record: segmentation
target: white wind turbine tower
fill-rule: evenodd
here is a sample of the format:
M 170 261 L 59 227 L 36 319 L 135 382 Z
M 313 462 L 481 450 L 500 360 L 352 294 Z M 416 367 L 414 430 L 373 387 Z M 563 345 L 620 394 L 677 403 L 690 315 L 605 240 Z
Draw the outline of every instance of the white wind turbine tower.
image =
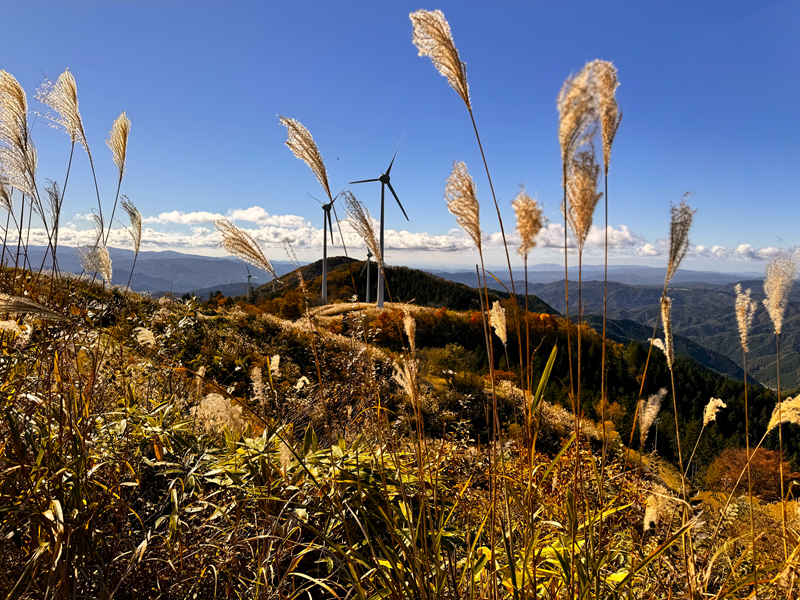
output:
M 384 205 L 385 187 L 387 186 L 397 202 L 407 220 L 409 219 L 397 195 L 390 182 L 390 173 L 402 140 L 402 136 L 399 144 L 387 170 L 379 178 L 349 182 L 353 184 L 371 182 L 381 182 L 381 201 L 380 224 L 380 252 L 385 262 L 384 235 Z M 377 306 L 382 309 L 384 301 L 384 280 L 383 269 L 379 267 L 378 274 L 377 297 Z

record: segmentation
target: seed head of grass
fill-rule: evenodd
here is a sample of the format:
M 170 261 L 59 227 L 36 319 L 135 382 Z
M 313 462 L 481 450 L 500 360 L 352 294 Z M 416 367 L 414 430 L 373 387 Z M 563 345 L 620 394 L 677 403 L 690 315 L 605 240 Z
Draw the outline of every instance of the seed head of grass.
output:
M 223 240 L 219 245 L 231 254 L 240 258 L 252 265 L 267 271 L 277 280 L 278 277 L 274 269 L 255 240 L 245 231 L 235 226 L 226 219 L 221 219 L 216 221 L 215 225 L 217 229 L 222 234 Z
M 780 424 L 785 423 L 792 423 L 800 425 L 800 395 L 793 398 L 788 398 L 782 402 L 776 404 L 769 422 L 767 432 L 770 432 Z
M 596 120 L 598 115 L 596 84 L 593 69 L 593 63 L 588 63 L 577 75 L 568 77 L 564 82 L 557 98 L 557 106 L 559 113 L 559 139 L 561 147 L 563 164 L 565 168 L 569 168 L 569 160 L 575 153 L 578 147 L 592 137 Z
M 62 201 L 61 191 L 57 182 L 53 181 L 48 181 L 45 189 L 48 197 L 50 207 L 50 211 L 54 222 L 60 212 Z
M 53 321 L 63 321 L 67 319 L 59 314 L 23 297 L 12 296 L 4 294 L 0 294 L 0 314 L 8 313 L 15 314 L 25 314 L 34 316 L 41 319 Z
M 507 344 L 507 327 L 505 309 L 500 305 L 499 301 L 495 301 L 489 313 L 489 318 L 490 326 L 494 329 L 495 333 L 502 342 L 504 346 Z
M 661 309 L 664 332 L 664 347 L 663 349 L 667 360 L 668 366 L 671 371 L 673 367 L 674 357 L 673 336 L 671 326 L 671 313 L 672 303 L 671 298 L 664 296 L 661 302 Z
M 0 175 L 12 186 L 31 198 L 36 197 L 35 175 L 37 164 L 37 154 L 31 138 L 27 120 L 27 102 L 24 90 L 13 76 L 5 71 L 0 70 Z
M 479 251 L 482 251 L 480 220 L 480 209 L 476 194 L 475 184 L 468 172 L 465 163 L 454 161 L 453 170 L 447 181 L 445 192 L 445 198 L 448 204 L 448 209 L 456 218 L 457 223 L 463 228 L 472 239 Z
M 412 359 L 394 363 L 394 372 L 392 378 L 397 382 L 412 401 L 416 401 L 418 394 L 417 376 L 418 368 L 416 360 Z
M 678 206 L 671 205 L 670 246 L 667 270 L 666 283 L 667 286 L 679 267 L 689 247 L 689 240 L 688 236 L 695 211 L 690 208 L 686 203 L 689 193 L 687 192 Z
M 575 237 L 579 248 L 582 252 L 591 226 L 595 209 L 603 194 L 597 191 L 597 184 L 600 168 L 595 159 L 594 147 L 590 146 L 588 150 L 581 151 L 574 156 L 568 174 L 567 184 L 568 210 L 567 219 Z
M 715 421 L 718 413 L 723 408 L 727 408 L 727 406 L 721 399 L 712 397 L 704 409 L 703 426 L 706 426 Z
M 650 429 L 660 410 L 661 405 L 667 393 L 666 388 L 661 388 L 658 392 L 648 397 L 646 401 L 643 398 L 639 403 L 639 417 L 640 439 L 640 448 L 643 449 Z
M 116 167 L 117 165 L 120 181 L 125 173 L 128 139 L 131 127 L 131 122 L 127 117 L 125 112 L 122 112 L 114 122 L 109 133 L 109 138 L 106 142 L 107 146 L 111 149 Z
M 419 52 L 419 56 L 429 56 L 439 73 L 446 77 L 450 85 L 459 95 L 471 111 L 471 105 L 465 64 L 460 59 L 452 37 L 449 24 L 440 10 L 429 11 L 419 10 L 409 14 L 413 27 L 413 36 L 412 40 Z
M 766 271 L 767 275 L 764 284 L 765 297 L 764 304 L 773 322 L 775 334 L 779 336 L 781 332 L 784 315 L 788 300 L 788 295 L 793 281 L 796 277 L 795 271 L 796 265 L 795 261 L 786 256 L 781 256 L 766 265 Z
M 37 89 L 36 98 L 58 115 L 49 114 L 43 115 L 56 127 L 64 130 L 69 136 L 72 142 L 81 144 L 87 153 L 91 156 L 86 138 L 84 127 L 80 113 L 78 103 L 77 87 L 74 76 L 66 69 L 58 78 L 56 82 L 47 81 Z
M 91 246 L 84 246 L 78 250 L 78 255 L 83 269 L 88 272 L 95 272 L 100 274 L 107 285 L 110 285 L 113 273 L 112 264 L 107 247 L 101 243 Z
M 613 64 L 607 61 L 597 60 L 593 63 L 597 88 L 600 125 L 603 147 L 604 170 L 606 175 L 608 174 L 612 145 L 622 118 L 616 99 L 616 90 L 619 86 L 617 71 Z
M 10 213 L 13 213 L 13 207 L 12 192 L 10 187 L 5 180 L 0 179 L 0 206 Z
M 742 349 L 746 352 L 749 350 L 748 345 L 748 334 L 755 312 L 757 305 L 755 301 L 751 299 L 751 290 L 747 289 L 743 293 L 741 284 L 737 284 L 735 288 L 736 295 L 735 310 L 740 336 Z
M 138 254 L 140 248 L 142 233 L 142 219 L 140 211 L 135 206 L 128 198 L 127 196 L 123 195 L 121 199 L 121 206 L 128 215 L 131 223 L 130 233 L 133 239 L 135 254 Z
M 310 132 L 297 120 L 284 117 L 279 115 L 280 124 L 286 126 L 288 135 L 286 145 L 294 154 L 297 158 L 303 160 L 309 167 L 317 178 L 330 200 L 332 199 L 327 173 L 323 160 Z
M 234 406 L 228 399 L 217 393 L 210 393 L 191 411 L 192 415 L 207 432 L 213 434 L 221 433 L 226 426 L 231 431 L 244 431 L 246 427 L 246 422 L 242 415 L 242 406 Z
M 403 321 L 405 332 L 409 340 L 409 344 L 413 355 L 415 354 L 416 346 L 415 336 L 416 332 L 416 320 L 411 316 L 410 307 L 406 306 L 404 309 L 404 316 Z
M 546 221 L 541 208 L 535 199 L 533 199 L 525 192 L 523 188 L 512 203 L 515 213 L 517 221 L 517 230 L 520 237 L 521 241 L 518 251 L 520 255 L 526 258 L 530 252 L 536 245 L 536 237 L 544 225 Z
M 367 208 L 349 191 L 344 191 L 342 194 L 345 204 L 349 222 L 351 226 L 362 239 L 374 256 L 380 267 L 384 265 L 382 256 L 373 225 L 373 220 Z

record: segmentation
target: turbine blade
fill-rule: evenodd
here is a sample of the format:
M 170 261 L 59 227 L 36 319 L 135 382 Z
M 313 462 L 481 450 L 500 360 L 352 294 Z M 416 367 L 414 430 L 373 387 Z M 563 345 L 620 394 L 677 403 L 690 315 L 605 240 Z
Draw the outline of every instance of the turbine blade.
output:
M 350 184 L 354 184 L 370 182 L 377 182 L 381 180 L 379 179 L 367 179 L 369 180 L 365 180 L 350 182 Z
M 403 213 L 407 220 L 408 221 L 410 220 L 409 219 L 401 203 L 400 202 L 398 197 L 391 184 L 392 183 L 387 183 L 388 186 L 391 192 L 395 198 Z
M 309 193 L 307 193 L 310 197 L 316 201 L 321 204 L 323 204 L 322 202 L 315 197 Z
M 393 165 L 395 159 L 399 150 L 399 148 L 402 143 L 405 132 L 401 135 L 401 139 L 394 154 L 394 155 L 386 172 L 387 175 L 389 175 Z
M 365 263 L 363 267 L 362 268 L 361 272 L 359 273 L 359 277 L 364 274 L 368 265 L 368 262 L 365 261 Z
M 343 249 L 345 253 L 345 256 L 347 256 L 347 251 L 346 246 L 344 240 L 340 222 L 338 218 L 338 215 L 335 208 L 335 205 L 332 205 L 334 215 L 337 221 L 337 228 L 340 234 L 340 237 L 343 245 Z

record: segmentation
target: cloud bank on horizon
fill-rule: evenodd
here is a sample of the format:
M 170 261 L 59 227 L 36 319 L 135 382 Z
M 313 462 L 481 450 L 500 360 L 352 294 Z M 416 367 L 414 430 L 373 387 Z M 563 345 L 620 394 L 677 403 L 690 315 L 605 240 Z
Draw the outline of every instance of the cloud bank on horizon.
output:
M 310 257 L 323 246 L 323 231 L 301 216 L 272 214 L 261 207 L 253 206 L 248 208 L 231 210 L 226 213 L 170 211 L 143 218 L 145 228 L 142 237 L 142 248 L 150 250 L 198 250 L 218 247 L 222 237 L 214 227 L 215 220 L 227 218 L 249 233 L 266 248 L 281 251 L 286 238 L 296 250 Z M 451 256 L 442 262 L 460 263 L 455 254 L 474 250 L 474 244 L 460 229 L 455 228 L 444 234 L 385 229 L 386 252 L 444 252 Z M 666 255 L 669 246 L 668 239 L 649 240 L 623 224 L 608 228 L 609 257 L 615 258 L 655 259 Z M 785 251 L 774 247 L 756 248 L 744 242 L 735 248 L 718 245 L 693 245 L 687 257 L 715 261 L 770 261 Z M 79 214 L 59 230 L 59 244 L 69 246 L 81 246 L 95 243 L 95 230 L 83 224 L 93 217 Z M 536 248 L 544 255 L 563 256 L 564 228 L 561 223 L 549 223 L 538 234 Z M 362 254 L 366 246 L 344 218 L 332 242 L 327 242 L 334 248 L 341 248 L 342 236 L 349 252 Z M 586 258 L 602 256 L 605 238 L 603 228 L 593 225 L 588 236 L 584 253 Z M 132 247 L 130 235 L 123 227 L 113 229 L 107 245 L 122 248 Z M 488 251 L 502 249 L 502 233 L 484 233 L 484 246 Z M 44 229 L 31 229 L 31 244 L 47 244 L 47 238 Z M 506 235 L 510 250 L 515 250 L 520 241 L 515 232 Z M 793 246 L 784 252 L 800 257 L 800 246 Z M 571 251 L 578 248 L 571 233 L 566 238 Z M 376 231 L 379 222 L 374 220 Z

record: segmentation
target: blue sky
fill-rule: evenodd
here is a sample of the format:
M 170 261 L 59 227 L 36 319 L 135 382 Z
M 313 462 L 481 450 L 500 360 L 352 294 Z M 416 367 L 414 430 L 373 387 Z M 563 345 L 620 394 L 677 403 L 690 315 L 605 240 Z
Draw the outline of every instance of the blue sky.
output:
M 613 262 L 661 265 L 670 205 L 689 189 L 697 211 L 687 267 L 757 271 L 778 249 L 793 250 L 798 243 L 798 112 L 800 48 L 795 28 L 800 18 L 798 2 L 439 2 L 432 4 L 397 2 L 85 2 L 15 3 L 4 9 L 5 54 L 0 67 L 16 76 L 28 93 L 31 109 L 46 110 L 32 98 L 37 85 L 69 68 L 77 79 L 81 111 L 97 166 L 104 207 L 111 206 L 117 177 L 104 141 L 114 118 L 124 109 L 132 122 L 127 173 L 122 189 L 145 216 L 144 248 L 217 254 L 213 216 L 229 215 L 258 238 L 271 258 L 285 259 L 280 242 L 287 235 L 303 261 L 321 256 L 322 210 L 305 193 L 323 194 L 310 170 L 285 147 L 286 130 L 278 124 L 278 113 L 300 120 L 315 137 L 337 192 L 351 180 L 377 177 L 386 168 L 401 134 L 406 134 L 391 177 L 412 222 L 407 223 L 395 204 L 387 202 L 388 262 L 445 267 L 473 265 L 477 258 L 446 208 L 442 193 L 454 160 L 465 161 L 477 185 L 485 234 L 499 229 L 468 114 L 460 98 L 412 44 L 409 11 L 441 8 L 448 19 L 462 59 L 466 62 L 473 106 L 508 231 L 514 228 L 510 202 L 521 184 L 545 206 L 554 240 L 559 232 L 560 166 L 555 98 L 565 78 L 596 57 L 614 62 L 620 73 L 618 98 L 624 114 L 611 163 L 609 224 L 614 228 Z M 64 243 L 87 241 L 89 221 L 84 218 L 96 205 L 87 159 L 82 154 L 74 164 L 65 200 Z M 39 154 L 39 179 L 63 180 L 69 151 L 68 137 L 38 118 L 33 131 Z M 379 185 L 352 186 L 351 190 L 378 216 Z M 544 238 L 530 262 L 560 262 L 561 256 Z M 489 242 L 488 263 L 501 264 L 501 252 Z M 587 262 L 601 261 L 601 248 L 589 248 Z M 128 243 L 119 225 L 110 245 Z

